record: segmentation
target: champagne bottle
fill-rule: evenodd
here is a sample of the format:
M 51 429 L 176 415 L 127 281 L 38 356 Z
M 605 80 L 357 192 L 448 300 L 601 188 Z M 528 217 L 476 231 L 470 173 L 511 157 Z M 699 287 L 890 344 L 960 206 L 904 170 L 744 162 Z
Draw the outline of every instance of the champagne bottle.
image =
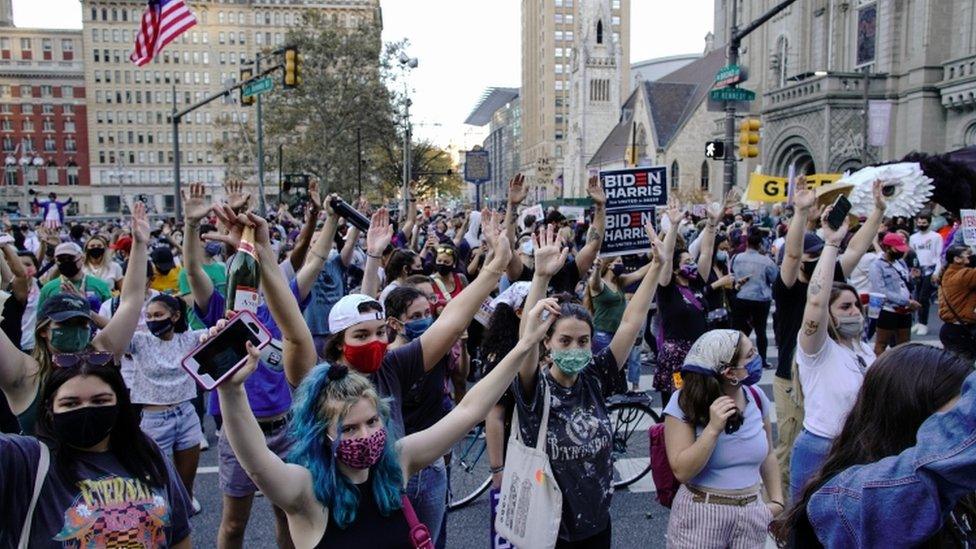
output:
M 254 245 L 254 229 L 247 225 L 243 230 L 241 241 L 228 271 L 227 294 L 226 304 L 227 310 L 239 311 L 246 310 L 256 313 L 259 302 L 258 291 L 260 280 L 260 273 Z
M 365 232 L 369 230 L 370 221 L 367 217 L 340 198 L 333 198 L 330 204 L 336 214 L 346 219 L 352 225 L 359 229 L 360 231 Z

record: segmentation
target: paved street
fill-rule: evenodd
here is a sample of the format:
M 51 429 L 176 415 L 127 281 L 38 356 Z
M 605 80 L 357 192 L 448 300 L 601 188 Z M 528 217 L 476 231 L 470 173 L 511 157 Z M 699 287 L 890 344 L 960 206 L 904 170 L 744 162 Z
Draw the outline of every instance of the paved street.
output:
M 615 493 L 612 507 L 614 548 L 656 548 L 665 546 L 664 539 L 669 512 L 654 500 L 652 481 L 648 475 L 629 488 Z M 193 518 L 194 547 L 215 547 L 220 517 L 220 494 L 217 481 L 216 447 L 212 421 L 208 419 L 207 426 L 213 448 L 203 453 L 196 485 L 196 495 L 203 507 L 202 513 Z M 476 548 L 488 546 L 489 511 L 487 495 L 483 495 L 472 504 L 448 516 L 448 548 Z M 245 548 L 275 548 L 274 527 L 270 506 L 265 498 L 256 498 L 245 540 Z M 931 323 L 929 336 L 913 336 L 913 340 L 938 345 L 938 331 L 940 324 L 937 319 Z M 772 398 L 773 371 L 765 370 L 759 386 Z M 642 389 L 651 387 L 651 368 L 645 365 L 641 381 Z M 771 345 L 769 353 L 769 362 L 776 363 L 777 353 L 770 327 L 768 334 Z M 660 404 L 655 398 L 655 406 L 660 412 Z M 771 410 L 774 422 L 776 410 Z

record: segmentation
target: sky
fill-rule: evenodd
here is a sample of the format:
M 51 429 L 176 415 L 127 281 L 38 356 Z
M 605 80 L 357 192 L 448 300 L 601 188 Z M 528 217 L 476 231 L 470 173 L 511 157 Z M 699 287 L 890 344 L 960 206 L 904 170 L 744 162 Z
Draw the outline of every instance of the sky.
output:
M 486 88 L 495 86 L 516 87 L 520 84 L 520 0 L 381 0 L 384 41 L 410 40 L 409 54 L 418 59 L 419 65 L 406 79 L 412 98 L 411 118 L 416 138 L 429 139 L 442 146 L 452 143 L 465 147 L 481 141 L 486 128 L 474 128 L 463 123 Z M 631 0 L 631 62 L 672 55 L 703 52 L 704 38 L 713 26 L 713 0 Z M 13 0 L 15 25 L 25 27 L 81 28 L 81 2 L 77 0 Z

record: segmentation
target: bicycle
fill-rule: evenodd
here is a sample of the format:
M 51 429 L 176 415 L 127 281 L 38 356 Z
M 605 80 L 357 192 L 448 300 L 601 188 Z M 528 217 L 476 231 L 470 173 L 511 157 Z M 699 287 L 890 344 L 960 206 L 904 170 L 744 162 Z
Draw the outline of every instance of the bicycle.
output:
M 643 478 L 650 470 L 650 450 L 647 432 L 651 425 L 662 422 L 661 416 L 653 410 L 650 397 L 643 392 L 614 395 L 607 399 L 608 413 L 611 422 L 612 440 L 613 485 L 615 489 L 627 487 Z M 490 467 L 487 456 L 487 447 L 483 423 L 469 433 L 454 446 L 447 466 L 448 484 L 448 511 L 460 509 L 474 501 L 489 489 L 491 482 Z

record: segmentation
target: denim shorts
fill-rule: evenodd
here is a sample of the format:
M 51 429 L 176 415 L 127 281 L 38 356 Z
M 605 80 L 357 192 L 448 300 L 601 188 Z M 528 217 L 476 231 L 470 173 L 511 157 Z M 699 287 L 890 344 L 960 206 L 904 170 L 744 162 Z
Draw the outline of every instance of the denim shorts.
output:
M 228 496 L 239 498 L 253 495 L 258 489 L 239 462 L 230 445 L 222 429 L 218 442 L 218 450 L 219 460 L 218 464 L 219 484 L 222 493 Z M 292 445 L 292 441 L 288 435 L 289 426 L 286 424 L 265 435 L 265 443 L 270 450 L 283 459 L 285 459 Z
M 191 400 L 187 400 L 164 410 L 142 410 L 141 429 L 155 441 L 165 455 L 169 455 L 176 451 L 183 451 L 199 445 L 203 439 L 203 435 L 199 418 L 196 413 Z

